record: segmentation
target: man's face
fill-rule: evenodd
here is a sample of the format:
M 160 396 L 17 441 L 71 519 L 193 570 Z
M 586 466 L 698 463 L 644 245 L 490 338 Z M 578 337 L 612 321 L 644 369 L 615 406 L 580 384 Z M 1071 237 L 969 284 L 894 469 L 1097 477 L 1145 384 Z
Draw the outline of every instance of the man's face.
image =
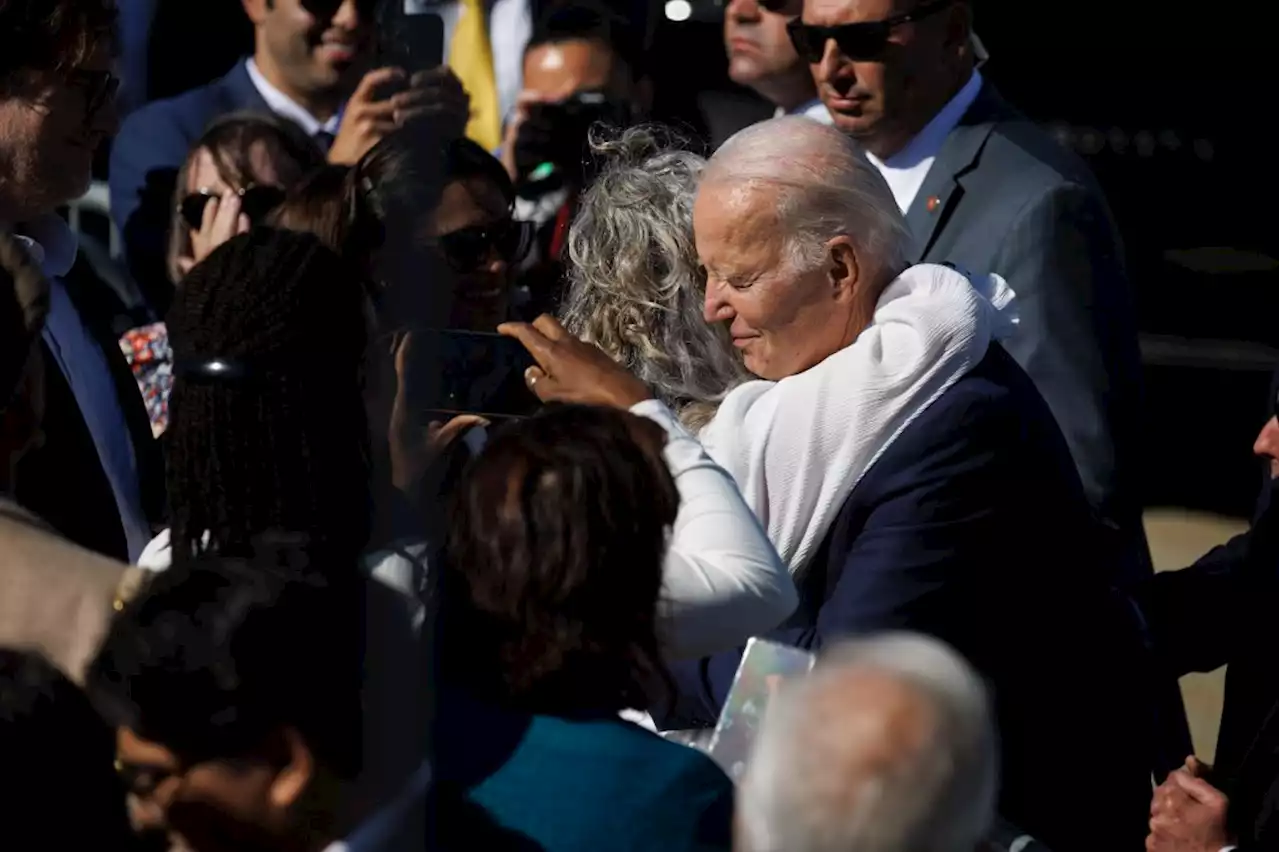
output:
M 1270 476 L 1276 479 L 1280 464 L 1280 422 L 1276 417 L 1272 417 L 1265 425 L 1259 434 L 1255 442 L 1254 449 L 1255 454 L 1269 460 Z
M 118 122 L 115 99 L 117 81 L 111 72 L 112 63 L 108 46 L 102 45 L 78 67 L 63 73 L 40 71 L 17 77 L 0 101 L 0 171 L 5 177 L 3 208 L 26 220 L 47 213 L 85 193 L 91 180 L 94 155 L 101 143 L 116 132 Z
M 291 88 L 309 95 L 325 95 L 350 91 L 365 71 L 373 43 L 373 13 L 376 0 L 244 0 L 245 8 L 259 32 L 262 46 Z
M 729 62 L 729 76 L 734 82 L 749 88 L 770 78 L 791 74 L 803 66 L 786 32 L 787 15 L 765 10 L 757 0 L 731 0 L 725 10 L 724 40 Z
M 948 26 L 949 8 L 942 8 L 918 21 L 900 24 L 889 30 L 888 39 L 873 57 L 849 57 L 831 40 L 827 40 L 821 61 L 810 66 L 821 98 L 833 116 L 836 127 L 874 149 L 876 140 L 890 140 L 889 150 L 878 152 L 885 157 L 910 140 L 937 107 L 938 92 L 950 85 Z M 805 0 L 803 24 L 828 27 L 885 20 L 907 12 L 930 0 Z
M 248 762 L 236 765 L 219 761 L 186 764 L 164 745 L 143 739 L 130 730 L 122 727 L 117 734 L 117 763 L 128 789 L 130 818 L 136 831 L 143 834 L 167 833 L 171 848 L 188 852 L 232 852 L 237 849 L 255 852 L 278 848 L 281 817 L 272 806 L 270 790 L 275 773 L 267 765 Z
M 719 182 L 699 188 L 693 214 L 696 249 L 707 276 L 704 315 L 706 322 L 725 322 L 748 370 L 764 379 L 777 380 L 809 369 L 845 345 L 850 313 L 848 293 L 829 284 L 825 267 L 797 275 L 785 254 L 774 190 Z
M 556 43 L 538 45 L 530 49 L 525 55 L 523 83 L 524 91 L 541 102 L 559 102 L 577 93 L 597 91 L 616 97 L 629 100 L 631 94 L 624 83 L 625 75 L 620 73 L 612 49 L 596 40 L 570 40 Z

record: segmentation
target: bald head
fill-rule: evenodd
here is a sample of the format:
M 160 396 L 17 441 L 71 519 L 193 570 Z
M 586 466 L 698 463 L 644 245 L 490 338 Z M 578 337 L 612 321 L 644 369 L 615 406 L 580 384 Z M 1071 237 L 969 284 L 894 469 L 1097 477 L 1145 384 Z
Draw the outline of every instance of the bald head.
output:
M 903 634 L 852 643 L 829 651 L 808 678 L 785 690 L 771 703 L 746 776 L 739 791 L 739 852 L 972 852 L 993 817 L 996 786 L 995 742 L 983 685 L 971 668 L 951 650 L 931 639 Z

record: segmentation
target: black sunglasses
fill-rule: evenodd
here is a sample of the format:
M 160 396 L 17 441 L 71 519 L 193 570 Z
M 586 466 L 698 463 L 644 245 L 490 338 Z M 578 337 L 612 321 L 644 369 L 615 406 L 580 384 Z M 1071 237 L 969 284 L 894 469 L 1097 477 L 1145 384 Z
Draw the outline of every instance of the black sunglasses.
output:
M 286 194 L 282 188 L 269 185 L 253 185 L 238 191 L 241 201 L 241 210 L 252 224 L 259 224 L 267 215 L 284 201 Z M 219 197 L 219 193 L 205 188 L 184 197 L 178 207 L 178 211 L 187 225 L 193 230 L 201 230 L 204 211 L 211 199 Z
M 118 93 L 121 80 L 111 72 L 106 70 L 96 71 L 81 69 L 74 69 L 70 76 L 72 84 L 84 92 L 86 104 L 86 118 L 91 119 Z
M 438 242 L 443 255 L 455 272 L 471 272 L 482 266 L 491 256 L 494 251 L 510 265 L 524 259 L 532 245 L 534 229 L 532 223 L 507 219 L 493 224 L 463 228 L 440 236 Z
M 873 61 L 881 56 L 894 28 L 929 16 L 950 6 L 956 0 L 934 0 L 924 3 L 909 12 L 879 21 L 852 23 L 827 27 L 807 25 L 797 18 L 787 23 L 788 34 L 799 56 L 811 65 L 822 61 L 828 40 L 834 40 L 843 56 L 855 61 Z

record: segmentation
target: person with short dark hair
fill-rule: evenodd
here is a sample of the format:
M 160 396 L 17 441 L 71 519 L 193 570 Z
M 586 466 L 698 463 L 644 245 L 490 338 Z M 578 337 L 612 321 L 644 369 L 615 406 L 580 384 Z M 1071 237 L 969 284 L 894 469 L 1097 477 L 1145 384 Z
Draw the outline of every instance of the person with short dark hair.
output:
M 291 850 L 315 852 L 355 830 L 363 815 L 350 815 L 352 785 L 362 766 L 360 617 L 341 583 L 324 580 L 355 569 L 341 558 L 293 548 L 288 539 L 262 539 L 250 558 L 199 557 L 153 578 L 144 592 L 121 610 L 88 674 L 88 691 L 117 731 L 117 762 L 134 801 L 134 820 L 145 827 L 166 831 L 175 842 L 196 852 L 243 850 Z
M 59 669 L 39 654 L 0 648 L 0 752 L 5 756 L 0 767 L 0 786 L 5 790 L 0 806 L 6 843 L 16 848 L 129 850 L 135 846 L 125 807 L 125 790 L 113 768 L 114 746 L 112 733 L 83 694 Z M 71 819 L 46 818 L 55 803 L 71 804 L 75 814 Z
M 624 412 L 564 405 L 498 431 L 470 468 L 453 498 L 439 589 L 437 650 L 440 690 L 433 769 L 440 790 L 454 790 L 488 811 L 499 824 L 525 835 L 548 852 L 616 848 L 680 850 L 730 848 L 732 783 L 705 755 L 663 739 L 618 716 L 663 691 L 668 680 L 660 654 L 659 607 L 667 533 L 675 520 L 680 497 L 662 455 L 666 435 L 658 424 Z M 448 813 L 435 816 L 447 829 Z
M 162 501 L 162 464 L 141 399 L 117 343 L 117 335 L 93 307 L 102 298 L 87 284 L 66 279 L 77 257 L 77 239 L 56 211 L 88 189 L 95 152 L 116 129 L 115 94 L 118 82 L 112 71 L 116 9 L 114 0 L 53 0 L 0 4 L 0 160 L 5 175 L 0 187 L 0 226 L 20 236 L 50 282 L 48 314 L 41 333 L 43 363 L 44 443 L 22 457 L 15 495 L 19 502 L 79 545 L 119 560 L 135 558 L 149 538 Z

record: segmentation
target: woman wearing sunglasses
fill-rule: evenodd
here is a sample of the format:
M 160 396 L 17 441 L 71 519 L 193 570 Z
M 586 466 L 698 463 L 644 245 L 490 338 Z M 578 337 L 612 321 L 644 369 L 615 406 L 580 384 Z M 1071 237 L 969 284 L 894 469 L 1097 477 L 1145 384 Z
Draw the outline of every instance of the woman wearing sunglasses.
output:
M 178 176 L 169 236 L 167 270 L 175 286 L 186 272 L 222 242 L 260 222 L 285 199 L 285 192 L 325 161 L 322 153 L 295 124 L 272 114 L 239 113 L 226 116 L 213 123 L 191 150 Z
M 218 246 L 261 221 L 284 200 L 286 191 L 312 170 L 324 164 L 323 154 L 295 124 L 270 114 L 235 113 L 215 121 L 191 149 L 177 177 L 170 228 L 166 267 L 170 280 L 176 287 L 189 270 Z M 164 323 L 153 323 L 128 331 L 119 342 L 144 398 L 154 434 L 159 435 L 167 428 L 172 356 Z M 168 301 L 155 305 L 158 316 L 167 313 Z

